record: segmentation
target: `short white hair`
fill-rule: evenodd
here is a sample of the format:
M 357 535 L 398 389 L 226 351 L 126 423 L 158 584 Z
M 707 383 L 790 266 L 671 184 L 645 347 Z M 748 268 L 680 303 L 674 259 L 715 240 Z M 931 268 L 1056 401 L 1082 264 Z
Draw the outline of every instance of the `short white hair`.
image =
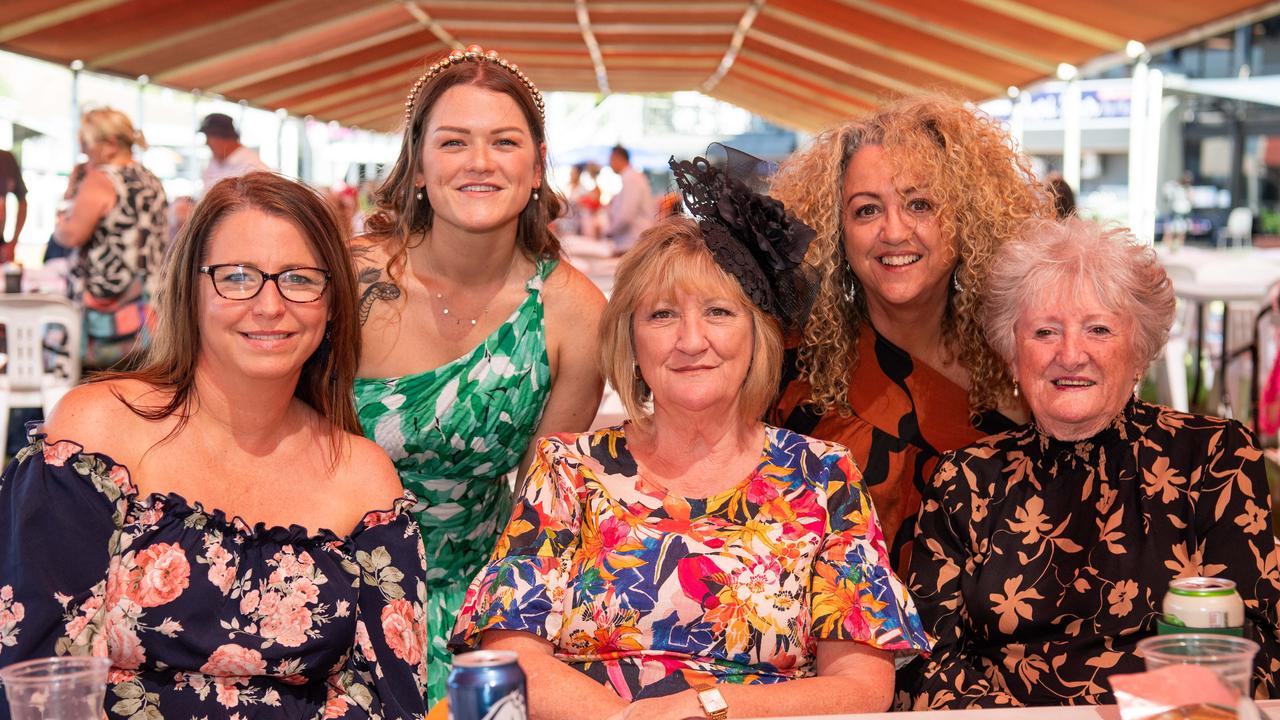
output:
M 1013 363 L 1016 354 L 1015 325 L 1021 313 L 1053 291 L 1071 290 L 1078 296 L 1090 291 L 1106 309 L 1133 320 L 1135 329 L 1130 351 L 1144 368 L 1165 345 L 1174 316 L 1176 300 L 1171 282 L 1152 248 L 1139 242 L 1126 228 L 1073 218 L 1061 220 L 1034 219 L 1023 224 L 1014 238 L 999 248 L 988 274 L 983 317 L 988 344 L 1008 363 Z

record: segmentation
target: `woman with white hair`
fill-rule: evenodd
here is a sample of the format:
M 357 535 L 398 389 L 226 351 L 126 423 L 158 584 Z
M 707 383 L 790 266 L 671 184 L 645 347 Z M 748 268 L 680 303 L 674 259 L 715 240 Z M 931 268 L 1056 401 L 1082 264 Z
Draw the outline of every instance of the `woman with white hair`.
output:
M 1171 284 L 1153 252 L 1125 232 L 1076 219 L 1028 221 L 1014 240 L 1000 248 L 989 273 L 984 318 L 989 344 L 1007 364 L 1015 384 L 1007 390 L 1025 398 L 1034 422 L 945 455 L 924 493 L 910 569 L 910 587 L 936 646 L 927 664 L 899 672 L 899 682 L 918 708 L 1113 703 L 1107 676 L 1143 670 L 1136 642 L 1155 633 L 1162 602 L 1172 579 L 1210 575 L 1234 581 L 1244 601 L 1249 636 L 1261 646 L 1253 675 L 1259 697 L 1275 696 L 1280 658 L 1277 611 L 1280 606 L 1280 556 L 1275 549 L 1266 472 L 1252 432 L 1238 421 L 1177 412 L 1136 399 L 1134 389 L 1148 364 L 1165 343 L 1176 305 Z

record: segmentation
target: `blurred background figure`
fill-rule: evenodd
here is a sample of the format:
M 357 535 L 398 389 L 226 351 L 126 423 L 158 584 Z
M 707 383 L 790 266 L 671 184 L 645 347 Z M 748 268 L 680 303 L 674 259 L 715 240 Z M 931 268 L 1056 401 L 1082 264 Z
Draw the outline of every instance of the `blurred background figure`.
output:
M 595 217 L 600 207 L 600 192 L 593 175 L 588 174 L 588 164 L 579 163 L 570 167 L 568 183 L 564 189 L 564 193 L 568 202 L 564 215 L 556 221 L 555 229 L 561 237 L 573 235 L 593 237 L 596 233 Z
M 88 370 L 110 368 L 146 345 L 153 320 L 151 309 L 152 286 L 167 242 L 167 202 L 160 180 L 132 156 L 134 147 L 146 148 L 145 140 L 126 115 L 112 108 L 89 110 L 82 115 L 78 141 L 88 160 L 68 191 L 73 193 L 71 208 L 59 220 L 53 236 L 58 244 L 74 250 L 71 263 L 71 297 L 84 311 L 84 368 Z
M 344 235 L 348 240 L 363 230 L 364 217 L 358 205 L 356 189 L 343 184 L 324 190 L 323 196 L 337 217 Z
M 1058 219 L 1064 219 L 1075 214 L 1076 210 L 1075 194 L 1060 172 L 1055 171 L 1048 174 L 1045 183 L 1054 205 L 1055 214 Z
M 630 152 L 619 144 L 613 148 L 610 157 L 610 167 L 622 180 L 622 189 L 609 201 L 604 235 L 614 243 L 615 251 L 620 254 L 633 246 L 641 233 L 655 222 L 656 216 L 655 204 L 648 180 L 642 172 L 630 165 Z
M 1184 244 L 1189 230 L 1191 213 L 1193 209 L 1192 200 L 1192 174 L 1188 171 L 1184 171 L 1177 182 L 1166 183 L 1164 191 L 1171 214 L 1171 218 L 1166 227 L 1162 240 L 1170 249 L 1178 249 Z
M 22 178 L 20 167 L 14 155 L 8 151 L 0 150 L 0 263 L 13 261 L 16 245 L 26 220 L 27 206 L 26 194 L 27 190 Z M 17 200 L 17 209 L 12 237 L 6 237 L 7 218 L 6 213 L 7 197 L 11 193 Z
M 195 204 L 194 198 L 184 195 L 176 198 L 170 203 L 168 237 L 171 242 L 186 224 L 194 210 Z
M 261 159 L 256 152 L 240 143 L 239 134 L 231 117 L 222 113 L 211 113 L 205 117 L 198 131 L 205 135 L 206 143 L 212 154 L 212 159 L 203 172 L 203 193 L 207 191 L 222 178 L 240 176 L 256 170 L 271 170 Z

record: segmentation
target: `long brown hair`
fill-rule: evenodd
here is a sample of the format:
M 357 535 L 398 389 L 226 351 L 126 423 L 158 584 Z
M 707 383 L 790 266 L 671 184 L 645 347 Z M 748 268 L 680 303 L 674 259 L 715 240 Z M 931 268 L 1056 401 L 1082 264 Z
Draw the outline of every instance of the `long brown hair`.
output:
M 196 367 L 202 344 L 199 329 L 199 268 L 207 262 L 210 238 L 222 221 L 239 210 L 254 209 L 291 222 L 307 240 L 330 276 L 325 294 L 330 316 L 325 339 L 304 363 L 294 395 L 342 430 L 357 434 L 361 432 L 351 393 L 359 355 L 361 338 L 357 317 L 357 289 L 354 270 L 344 235 L 332 210 L 318 193 L 304 185 L 274 173 L 258 172 L 221 181 L 209 190 L 175 240 L 162 273 L 155 304 L 158 325 L 137 371 L 98 374 L 93 380 L 135 379 L 173 393 L 167 403 L 155 407 L 124 401 L 135 414 L 151 421 L 178 415 L 181 420 L 168 437 L 176 436 L 188 420 L 195 392 Z
M 543 180 L 537 199 L 530 199 L 520 214 L 516 234 L 517 247 L 530 259 L 560 257 L 559 239 L 549 229 L 549 223 L 561 214 L 565 202 L 550 188 L 546 158 L 542 151 L 546 138 L 541 116 L 530 92 L 512 72 L 494 62 L 479 60 L 454 64 L 441 71 L 419 90 L 403 133 L 401 150 L 394 166 L 375 194 L 376 210 L 366 223 L 367 232 L 386 245 L 388 259 L 388 271 L 394 280 L 404 262 L 410 237 L 431 230 L 434 214 L 427 196 L 419 201 L 416 196 L 415 177 L 420 171 L 425 127 L 431 112 L 445 92 L 454 86 L 469 85 L 511 97 L 521 111 L 528 125 L 538 159 L 536 168 Z

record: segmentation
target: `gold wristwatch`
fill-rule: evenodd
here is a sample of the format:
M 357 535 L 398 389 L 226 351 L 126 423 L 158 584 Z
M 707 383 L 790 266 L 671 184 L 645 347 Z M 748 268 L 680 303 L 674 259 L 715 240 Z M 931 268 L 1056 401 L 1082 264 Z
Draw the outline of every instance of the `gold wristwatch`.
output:
M 719 690 L 712 683 L 696 683 L 694 687 L 700 704 L 706 717 L 712 720 L 725 720 L 728 716 L 728 705 Z

